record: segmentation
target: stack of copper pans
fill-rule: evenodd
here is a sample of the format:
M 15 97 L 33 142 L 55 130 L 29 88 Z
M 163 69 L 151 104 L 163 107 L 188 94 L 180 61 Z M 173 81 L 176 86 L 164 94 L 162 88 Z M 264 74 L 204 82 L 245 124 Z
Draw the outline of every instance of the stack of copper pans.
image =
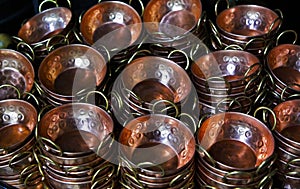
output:
M 169 115 L 175 117 L 184 112 L 190 115 L 193 113 L 193 104 L 187 105 L 189 96 L 192 92 L 192 84 L 190 79 L 185 70 L 173 61 L 161 57 L 153 56 L 146 56 L 135 59 L 127 65 L 121 74 L 120 74 L 115 82 L 111 92 L 111 104 L 113 112 L 120 124 L 124 126 L 126 122 L 135 117 L 150 114 L 157 113 Z
M 227 189 L 234 188 L 258 188 L 263 189 L 265 188 L 272 189 L 272 178 L 276 171 L 272 166 L 274 162 L 274 156 L 275 142 L 271 131 L 267 126 L 257 119 L 249 115 L 237 112 L 225 112 L 213 115 L 204 121 L 201 125 L 196 136 L 196 141 L 198 149 L 198 153 L 196 155 L 196 177 L 195 181 L 198 187 L 221 188 Z
M 269 8 L 257 5 L 253 5 L 249 4 L 245 5 L 237 5 L 230 8 L 228 7 L 220 13 L 217 12 L 218 8 L 218 0 L 216 6 L 216 22 L 209 22 L 211 27 L 212 32 L 211 39 L 212 47 L 217 50 L 226 48 L 229 46 L 234 46 L 252 53 L 261 58 L 263 55 L 265 48 L 269 46 L 277 35 L 282 23 L 282 16 L 281 12 L 277 13 Z
M 201 1 L 197 0 L 151 0 L 146 5 L 143 17 L 144 24 L 147 35 L 148 42 L 154 44 L 150 49 L 154 55 L 165 57 L 169 56 L 173 61 L 186 65 L 186 58 L 185 54 L 189 56 L 192 51 L 199 47 L 197 41 L 206 41 L 208 34 L 206 24 L 206 16 L 205 11 L 202 11 L 202 5 Z M 185 53 L 175 53 L 169 54 L 175 50 L 180 51 Z
M 31 92 L 32 88 L 34 84 L 35 74 L 31 61 L 27 58 L 21 53 L 17 51 L 10 49 L 1 49 L 0 52 L 0 100 L 6 99 L 10 99 L 23 98 L 27 93 Z
M 37 122 L 37 112 L 35 108 L 28 102 L 21 100 L 9 99 L 0 101 L 0 115 L 1 119 L 0 126 L 0 139 L 1 137 L 0 146 L 0 180 L 5 182 L 10 185 L 14 186 L 18 188 L 28 188 L 33 185 L 37 184 L 39 178 L 37 178 L 39 175 L 37 171 L 38 169 L 33 153 L 35 153 L 33 149 L 36 141 L 34 135 L 34 130 L 36 126 Z
M 106 76 L 107 68 L 106 62 L 101 54 L 93 48 L 89 46 L 81 44 L 70 44 L 58 48 L 54 50 L 44 58 L 39 67 L 38 74 L 38 81 L 42 90 L 41 94 L 51 105 L 58 106 L 69 103 L 82 101 L 89 92 L 97 90 Z
M 246 113 L 248 113 L 252 110 L 259 92 L 259 85 L 261 81 L 262 64 L 260 64 L 260 60 L 254 55 L 248 52 L 240 50 L 217 50 L 219 51 L 212 52 L 202 56 L 193 62 L 191 69 L 191 78 L 198 94 L 199 102 L 202 107 L 203 112 L 213 114 L 224 111 L 236 111 Z
M 124 59 L 131 57 L 137 47 L 136 45 L 141 37 L 143 30 L 143 26 L 141 17 L 135 9 L 130 5 L 126 3 L 119 1 L 105 1 L 97 4 L 91 7 L 84 13 L 80 22 L 80 33 L 83 39 L 84 43 L 91 46 L 99 51 L 103 54 L 106 54 L 107 61 L 109 61 L 109 66 L 111 74 L 115 74 L 116 71 L 120 64 L 125 63 Z
M 276 145 L 275 149 L 278 157 L 275 163 L 275 167 L 277 168 L 277 172 L 276 177 L 279 182 L 278 185 L 282 188 L 290 188 L 295 189 L 299 187 L 300 183 L 300 141 L 299 134 L 300 122 L 299 118 L 300 108 L 300 100 L 295 99 L 293 100 L 289 100 L 280 103 L 273 108 L 273 116 L 269 116 L 269 123 L 273 130 L 273 135 L 275 139 Z
M 38 64 L 45 56 L 50 52 L 58 46 L 61 46 L 72 42 L 71 34 L 69 34 L 73 32 L 74 23 L 72 17 L 72 13 L 70 9 L 66 7 L 54 7 L 42 11 L 27 20 L 21 27 L 18 32 L 17 38 L 15 36 L 17 50 L 25 54 Z
M 86 103 L 73 103 L 59 106 L 45 113 L 39 123 L 37 131 L 37 138 L 40 153 L 38 155 L 43 168 L 44 176 L 50 188 L 60 189 L 73 188 L 105 188 L 112 187 L 116 184 L 115 174 L 116 176 L 116 170 L 115 166 L 112 162 L 115 155 L 114 141 L 112 135 L 114 124 L 109 114 L 97 106 Z
M 266 100 L 271 108 L 282 102 L 294 98 L 300 98 L 300 46 L 293 44 L 281 44 L 272 48 L 268 53 L 266 59 L 266 68 L 269 74 L 267 79 L 268 93 L 268 97 Z
M 126 188 L 188 188 L 194 188 L 194 182 L 193 182 L 195 171 L 194 157 L 195 149 L 195 139 L 193 133 L 188 129 L 184 123 L 174 118 L 165 115 L 157 114 L 152 114 L 139 117 L 127 123 L 121 133 L 119 138 L 120 146 L 120 155 L 121 185 Z

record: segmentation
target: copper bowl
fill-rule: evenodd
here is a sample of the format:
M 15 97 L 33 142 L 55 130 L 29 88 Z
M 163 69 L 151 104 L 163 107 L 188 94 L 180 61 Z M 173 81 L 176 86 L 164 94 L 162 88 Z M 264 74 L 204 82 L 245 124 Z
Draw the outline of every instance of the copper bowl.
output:
M 8 152 L 11 152 L 22 145 L 23 145 L 26 140 L 30 138 L 36 126 L 37 122 L 37 112 L 34 106 L 27 102 L 22 100 L 8 99 L 10 100 L 4 100 L 0 101 L 0 115 L 1 119 L 0 126 L 0 138 L 1 136 L 0 148 Z M 1 160 L 1 155 L 0 158 Z
M 290 89 L 293 94 L 298 93 L 299 93 L 300 89 L 300 47 L 299 45 L 289 44 L 282 44 L 272 48 L 268 53 L 266 58 L 267 66 L 267 67 L 271 73 L 271 75 L 274 79 L 277 84 L 283 88 L 289 86 L 289 91 Z
M 44 58 L 39 67 L 38 72 L 38 78 L 42 88 L 46 91 L 45 92 L 55 96 L 60 99 L 61 98 L 67 98 L 69 99 L 73 97 L 78 93 L 84 91 L 86 93 L 90 90 L 94 90 L 98 86 L 99 86 L 104 79 L 106 75 L 107 67 L 106 62 L 101 54 L 90 46 L 79 44 L 70 44 L 58 48 L 52 51 Z
M 299 149 L 299 153 L 300 151 L 300 139 L 299 135 L 300 131 L 300 121 L 298 117 L 299 116 L 300 108 L 300 102 L 299 98 L 294 100 L 289 100 L 281 103 L 274 107 L 273 110 L 275 114 L 276 118 L 276 122 L 274 124 L 274 118 L 270 115 L 269 121 L 271 126 L 275 126 L 274 129 L 275 139 L 279 138 L 287 144 L 286 148 L 290 145 L 294 146 L 294 147 Z
M 217 166 L 225 170 L 252 170 L 257 168 L 264 161 L 273 155 L 275 143 L 272 133 L 267 126 L 257 119 L 247 114 L 236 112 L 227 112 L 223 113 L 219 113 L 212 116 L 205 120 L 198 131 L 196 140 L 199 145 L 210 154 L 211 158 L 213 158 Z M 206 155 L 200 155 L 207 158 Z
M 91 104 L 85 103 L 70 103 L 51 109 L 50 111 L 46 112 L 39 123 L 37 133 L 39 142 L 41 137 L 49 140 L 41 140 L 43 148 L 53 154 L 60 154 L 61 158 L 70 156 L 74 158 L 80 156 L 92 156 L 94 152 L 96 152 L 99 146 L 113 131 L 113 121 L 110 115 L 101 108 Z M 57 145 L 60 149 L 60 152 L 57 148 Z M 51 142 L 46 142 L 50 140 Z
M 30 92 L 33 86 L 35 77 L 35 73 L 32 64 L 24 55 L 17 51 L 10 49 L 0 49 L 0 83 L 1 87 L 0 92 L 0 100 L 11 98 L 21 98 L 17 94 L 22 95 L 27 92 Z M 5 88 L 4 85 L 9 85 Z
M 202 14 L 202 5 L 201 1 L 197 0 L 152 0 L 147 3 L 145 8 L 143 16 L 143 20 L 146 24 L 145 23 L 145 27 L 148 33 L 154 38 L 161 39 L 162 41 L 171 40 L 175 37 L 179 37 L 183 36 L 188 32 L 192 30 L 196 25 Z
M 236 5 L 236 6 L 224 10 L 217 15 L 216 20 L 216 24 L 221 33 L 231 38 L 243 40 L 248 40 L 252 38 L 268 38 L 272 34 L 276 33 L 280 27 L 281 23 L 281 19 L 276 12 L 266 7 L 261 6 L 257 5 Z
M 65 7 L 57 7 L 55 8 L 50 8 L 33 16 L 23 25 L 22 26 L 18 32 L 18 36 L 22 39 L 27 43 L 31 45 L 45 40 L 50 38 L 55 35 L 57 35 L 63 32 L 67 27 L 71 21 L 72 15 L 72 14 L 71 10 Z
M 145 101 L 150 103 L 154 100 L 159 100 L 164 99 L 169 100 L 175 103 L 181 102 L 187 97 L 191 90 L 191 81 L 186 71 L 181 67 L 174 62 L 169 60 L 165 58 L 154 56 L 144 56 L 146 57 L 137 58 L 127 65 L 120 76 L 123 86 L 133 92 L 139 97 Z M 155 88 L 155 92 L 146 93 L 145 91 L 153 90 Z
M 152 114 L 150 115 L 140 116 L 128 122 L 122 130 L 119 137 L 120 147 L 120 156 L 130 162 L 132 167 L 139 170 L 146 175 L 152 175 L 160 177 L 168 176 L 179 172 L 189 165 L 189 163 L 193 161 L 195 150 L 195 140 L 193 135 L 189 128 L 182 122 L 169 116 L 158 114 Z M 164 173 L 162 176 L 162 169 Z
M 109 41 L 113 43 L 117 41 L 127 47 L 133 44 L 139 37 L 142 31 L 142 21 L 140 15 L 136 11 L 136 10 L 129 5 L 125 3 L 117 1 L 104 1 L 106 2 L 101 2 L 93 6 L 86 11 L 83 16 L 80 25 L 80 30 L 82 35 L 84 39 L 87 44 L 92 45 L 107 34 L 113 32 L 113 41 Z M 108 50 L 112 44 L 108 42 L 104 42 L 104 46 L 109 45 Z M 109 40 L 109 38 L 105 38 L 105 40 Z
M 258 75 L 261 70 L 261 66 L 260 61 L 257 56 L 251 53 L 245 51 L 239 50 L 218 50 L 202 56 L 193 62 L 191 66 L 191 73 L 195 81 L 205 86 L 214 87 L 218 86 L 224 87 L 228 82 L 231 87 L 235 87 L 248 84 L 247 83 L 250 79 Z

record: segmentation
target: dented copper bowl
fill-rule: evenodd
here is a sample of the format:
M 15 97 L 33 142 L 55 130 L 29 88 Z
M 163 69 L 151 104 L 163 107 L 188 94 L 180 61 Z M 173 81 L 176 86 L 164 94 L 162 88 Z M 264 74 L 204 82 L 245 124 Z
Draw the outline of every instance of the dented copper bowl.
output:
M 113 129 L 113 123 L 112 119 L 109 114 L 99 107 L 91 104 L 85 103 L 70 103 L 55 108 L 49 111 L 44 115 L 39 123 L 37 134 L 38 134 L 38 138 L 42 137 L 47 139 L 57 146 L 56 148 L 52 146 L 52 151 L 57 153 L 61 152 L 63 156 L 72 156 L 74 157 L 83 155 L 90 154 L 98 149 L 99 145 L 112 133 Z M 42 140 L 43 144 L 48 144 L 48 150 L 51 145 L 47 140 Z M 60 152 L 57 148 L 59 146 Z
M 271 75 L 274 79 L 277 84 L 284 88 L 288 86 L 290 91 L 291 89 L 293 93 L 299 93 L 300 89 L 300 47 L 299 45 L 289 44 L 282 44 L 272 48 L 268 53 L 266 59 L 267 67 L 271 73 Z
M 162 175 L 159 177 L 167 176 L 182 171 L 193 159 L 195 151 L 195 140 L 193 135 L 189 129 L 185 124 L 178 120 L 169 116 L 158 114 L 152 114 L 150 115 L 140 116 L 127 123 L 121 132 L 119 139 L 119 141 L 122 145 L 120 147 L 120 155 L 129 162 L 131 162 L 132 167 L 144 170 L 142 174 L 153 175 Z
M 299 135 L 300 131 L 300 121 L 298 117 L 299 117 L 300 107 L 300 102 L 299 98 L 294 100 L 290 100 L 283 102 L 279 103 L 278 105 L 273 108 L 276 118 L 276 123 L 272 116 L 269 117 L 269 121 L 271 126 L 275 126 L 274 129 L 275 135 L 273 135 L 277 138 L 279 138 L 283 141 L 288 144 L 287 147 L 290 145 L 300 149 L 300 139 Z
M 216 24 L 218 29 L 225 35 L 231 38 L 237 39 L 248 40 L 252 38 L 268 38 L 273 34 L 277 32 L 280 27 L 281 23 L 281 19 L 277 13 L 270 9 L 266 7 L 257 5 L 236 5 L 236 6 L 226 9 L 219 13 L 216 18 Z
M 61 33 L 66 29 L 70 22 L 72 17 L 72 13 L 71 10 L 65 7 L 58 7 L 54 8 L 50 8 L 33 16 L 23 25 L 22 26 L 18 32 L 18 36 L 22 39 L 27 43 L 30 44 L 34 44 L 40 42 L 53 36 Z
M 81 93 L 86 93 L 90 90 L 95 90 L 96 87 L 99 86 L 104 79 L 106 75 L 107 67 L 106 62 L 101 54 L 90 46 L 79 44 L 69 44 L 71 45 L 66 45 L 51 51 L 51 53 L 44 58 L 39 67 L 38 72 L 38 78 L 41 84 L 41 86 L 46 92 L 59 98 L 73 98 L 76 94 Z
M 27 102 L 22 100 L 10 99 L 8 100 L 4 100 L 0 101 L 0 115 L 1 119 L 0 128 L 0 138 L 1 136 L 0 148 L 5 150 L 7 152 L 11 152 L 17 148 L 21 145 L 28 139 L 29 139 L 33 132 L 36 126 L 37 122 L 37 112 L 34 106 Z
M 261 68 L 260 60 L 253 54 L 245 51 L 239 50 L 219 50 L 210 53 L 199 58 L 191 65 L 191 73 L 193 76 L 195 81 L 204 85 L 213 86 L 211 87 L 220 86 L 226 86 L 227 83 L 230 83 L 231 87 L 235 87 L 243 85 L 246 85 L 249 80 L 254 77 L 260 72 Z
M 120 77 L 125 88 L 126 88 L 134 92 L 137 96 L 141 98 L 145 101 L 151 103 L 152 101 L 166 99 L 164 100 L 169 100 L 175 103 L 182 102 L 187 97 L 191 90 L 191 81 L 186 71 L 174 62 L 169 60 L 165 58 L 154 56 L 145 56 L 134 60 L 129 64 L 125 68 Z M 155 92 L 146 92 L 144 91 L 154 90 L 155 88 Z
M 215 161 L 218 166 L 225 170 L 252 170 L 256 168 L 273 154 L 275 146 L 275 142 L 271 132 L 267 126 L 257 119 L 247 114 L 235 112 L 227 112 L 223 113 L 220 113 L 213 115 L 204 121 L 197 133 L 197 143 L 202 146 L 203 149 L 206 150 Z
M 103 42 L 103 46 L 108 46 L 108 49 L 115 47 L 110 45 L 116 44 L 116 38 L 119 44 L 114 48 L 116 48 L 121 44 L 123 48 L 129 46 L 135 42 L 139 37 L 142 31 L 141 17 L 130 5 L 122 2 L 116 1 L 104 1 L 106 2 L 101 2 L 93 6 L 86 11 L 83 16 L 80 25 L 80 30 L 83 37 L 86 42 L 91 45 L 98 41 Z M 104 38 L 105 40 L 109 40 L 113 37 L 113 41 L 109 42 L 100 39 L 109 33 L 113 33 L 112 37 Z
M 146 24 L 145 27 L 150 36 L 164 41 L 184 36 L 188 32 L 192 30 L 196 25 L 202 14 L 202 5 L 201 1 L 197 0 L 152 0 L 147 3 L 143 16 L 143 20 Z
M 19 52 L 12 49 L 0 49 L 0 87 L 1 85 L 0 94 L 0 100 L 11 98 L 21 98 L 17 95 L 22 95 L 27 92 L 30 92 L 32 88 L 34 83 L 35 75 L 34 69 L 32 64 L 24 55 Z

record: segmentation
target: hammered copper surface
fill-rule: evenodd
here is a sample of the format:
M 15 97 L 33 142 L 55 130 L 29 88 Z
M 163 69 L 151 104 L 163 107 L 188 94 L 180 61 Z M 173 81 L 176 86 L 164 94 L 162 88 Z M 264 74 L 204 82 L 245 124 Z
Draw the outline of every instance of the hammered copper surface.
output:
M 50 8 L 33 16 L 23 25 L 22 26 L 18 32 L 18 37 L 19 37 L 25 41 L 26 43 L 31 44 L 39 42 L 52 36 L 56 35 L 60 33 L 67 27 L 70 22 L 72 17 L 72 13 L 71 10 L 65 7 L 57 7 L 55 8 Z
M 141 22 L 142 22 L 140 15 L 129 5 L 125 3 L 117 1 L 105 1 L 107 2 L 102 2 L 95 5 L 88 9 L 84 14 L 81 21 L 80 26 L 80 31 L 87 44 L 91 45 L 95 42 L 93 38 L 98 38 L 102 36 L 94 36 L 96 31 L 100 27 L 104 27 L 102 24 L 116 22 L 114 23 L 125 25 L 127 29 L 118 31 L 115 33 L 120 34 L 119 38 L 125 36 L 127 41 L 129 39 L 129 45 L 133 44 L 139 37 L 142 31 L 142 26 Z M 131 34 L 130 38 L 129 38 L 127 28 Z M 112 27 L 108 27 L 108 29 L 117 29 Z M 111 24 L 107 26 L 112 26 Z

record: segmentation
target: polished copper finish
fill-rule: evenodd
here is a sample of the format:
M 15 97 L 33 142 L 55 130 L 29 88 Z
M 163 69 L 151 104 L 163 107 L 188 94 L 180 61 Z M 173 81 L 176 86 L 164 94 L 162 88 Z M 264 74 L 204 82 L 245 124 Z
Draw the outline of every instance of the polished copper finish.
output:
M 72 13 L 71 10 L 65 7 L 57 7 L 55 8 L 51 8 L 37 14 L 32 17 L 23 25 L 22 26 L 18 32 L 18 37 L 19 37 L 29 44 L 33 44 L 44 40 L 61 33 L 67 27 L 70 22 L 72 17 Z

